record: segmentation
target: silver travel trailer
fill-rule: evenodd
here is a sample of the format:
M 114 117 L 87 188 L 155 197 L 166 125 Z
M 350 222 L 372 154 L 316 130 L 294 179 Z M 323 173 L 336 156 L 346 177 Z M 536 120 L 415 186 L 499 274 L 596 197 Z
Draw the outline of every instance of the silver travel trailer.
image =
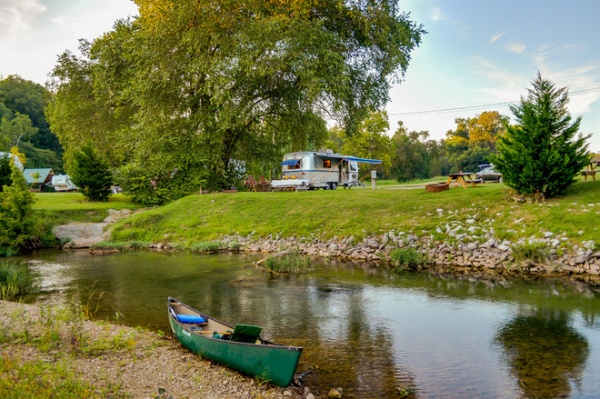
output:
M 282 165 L 282 179 L 272 181 L 271 185 L 274 190 L 287 188 L 302 189 L 317 189 L 321 188 L 334 190 L 339 186 L 346 188 L 350 188 L 361 184 L 358 179 L 358 163 L 365 163 L 375 165 L 381 164 L 381 160 L 362 158 L 334 153 L 330 150 L 321 150 L 317 152 L 308 151 L 289 153 L 284 155 Z

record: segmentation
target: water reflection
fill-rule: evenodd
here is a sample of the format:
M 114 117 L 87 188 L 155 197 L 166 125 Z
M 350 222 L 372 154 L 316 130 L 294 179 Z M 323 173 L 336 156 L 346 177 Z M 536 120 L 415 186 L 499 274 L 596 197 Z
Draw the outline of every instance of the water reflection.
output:
M 129 325 L 169 331 L 166 315 L 166 297 L 172 296 L 225 322 L 261 324 L 265 338 L 284 344 L 299 345 L 305 348 L 299 366 L 299 372 L 308 371 L 303 382 L 325 396 L 330 388 L 342 387 L 347 398 L 398 397 L 401 388 L 412 388 L 419 399 L 552 397 L 563 396 L 580 399 L 600 397 L 600 384 L 596 378 L 600 370 L 600 341 L 600 300 L 594 289 L 578 283 L 536 282 L 503 279 L 481 280 L 411 273 L 395 274 L 385 270 L 350 264 L 327 262 L 308 275 L 272 276 L 256 269 L 250 256 L 172 254 L 143 252 L 93 257 L 86 253 L 67 253 L 43 254 L 36 257 L 35 267 L 41 274 L 45 291 L 37 301 L 55 298 L 57 293 L 65 300 L 77 292 L 83 302 L 89 298 L 90 287 L 104 294 L 96 316 L 103 318 Z
M 535 309 L 530 311 L 524 311 L 505 324 L 495 338 L 495 342 L 502 346 L 506 360 L 510 367 L 511 372 L 518 381 L 523 393 L 522 397 L 531 399 L 562 398 L 570 397 L 572 380 L 577 384 L 581 379 L 582 374 L 589 352 L 589 344 L 585 337 L 573 328 L 571 318 L 567 312 Z

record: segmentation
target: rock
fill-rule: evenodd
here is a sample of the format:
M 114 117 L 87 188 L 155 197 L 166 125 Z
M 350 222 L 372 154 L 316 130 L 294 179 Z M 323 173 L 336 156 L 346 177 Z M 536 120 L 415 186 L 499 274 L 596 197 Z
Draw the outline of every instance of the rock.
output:
M 337 388 L 335 389 L 331 389 L 328 394 L 328 398 L 333 399 L 340 399 L 343 397 L 342 392 L 343 392 L 342 388 Z
M 585 263 L 590 260 L 591 255 L 591 251 L 589 250 L 587 251 L 582 251 L 578 252 L 577 256 L 573 259 L 573 262 L 576 264 L 581 264 Z

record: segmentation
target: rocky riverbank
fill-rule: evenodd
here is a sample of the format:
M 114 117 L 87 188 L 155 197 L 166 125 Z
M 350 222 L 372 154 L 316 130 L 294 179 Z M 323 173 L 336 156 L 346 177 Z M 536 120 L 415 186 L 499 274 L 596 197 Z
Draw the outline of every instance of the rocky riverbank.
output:
M 229 235 L 221 238 L 220 246 L 223 251 L 242 251 L 271 254 L 291 249 L 310 256 L 379 264 L 389 263 L 393 250 L 412 247 L 427 259 L 427 264 L 418 268 L 438 271 L 480 274 L 555 276 L 566 276 L 600 286 L 600 254 L 594 241 L 582 241 L 576 244 L 563 233 L 541 232 L 541 237 L 521 238 L 515 241 L 499 238 L 493 227 L 493 220 L 478 221 L 474 219 L 452 220 L 452 215 L 446 215 L 442 209 L 437 209 L 437 216 L 440 220 L 451 219 L 441 223 L 433 231 L 408 232 L 391 229 L 383 234 L 367 237 L 359 240 L 354 237 L 336 237 L 326 240 L 313 237 L 283 237 L 275 236 L 261 237 L 251 234 L 247 236 Z M 109 215 L 102 223 L 76 223 L 56 227 L 53 231 L 56 236 L 66 242 L 63 248 L 90 248 L 110 238 L 110 225 L 115 221 L 131 215 L 129 210 L 116 211 L 110 210 Z M 173 250 L 177 246 L 169 243 L 160 243 L 149 246 L 155 250 Z
M 5 389 L 15 389 L 9 397 L 29 397 L 27 390 L 37 386 L 41 390 L 46 389 L 58 389 L 65 384 L 81 382 L 91 384 L 93 394 L 89 397 L 136 398 L 149 398 L 258 399 L 310 399 L 315 397 L 308 389 L 296 386 L 285 388 L 276 387 L 242 375 L 227 368 L 201 358 L 185 349 L 176 341 L 148 331 L 104 323 L 83 320 L 67 308 L 59 306 L 39 306 L 0 301 L 0 359 L 8 376 L 21 372 L 29 367 L 36 371 L 34 364 L 56 365 L 60 371 L 55 374 L 48 370 L 38 381 L 20 381 L 13 383 L 11 388 L 7 385 Z M 65 370 L 69 370 L 70 381 L 64 381 Z M 2 392 L 2 380 L 4 376 L 0 374 L 0 392 Z
M 477 275 L 485 274 L 551 276 L 566 276 L 600 286 L 600 251 L 595 250 L 595 242 L 587 241 L 580 244 L 572 244 L 565 234 L 555 235 L 546 231 L 541 238 L 532 237 L 514 242 L 496 238 L 492 227 L 488 229 L 475 226 L 467 220 L 465 226 L 459 223 L 449 224 L 438 228 L 435 232 L 419 236 L 406 232 L 391 230 L 379 236 L 371 236 L 360 240 L 350 237 L 325 240 L 307 238 L 255 237 L 225 236 L 221 241 L 222 247 L 229 250 L 237 250 L 270 254 L 290 249 L 294 249 L 309 256 L 382 264 L 389 264 L 393 250 L 411 248 L 423 255 L 428 263 L 417 268 L 446 272 L 471 273 Z M 165 249 L 165 246 L 157 245 L 155 249 Z

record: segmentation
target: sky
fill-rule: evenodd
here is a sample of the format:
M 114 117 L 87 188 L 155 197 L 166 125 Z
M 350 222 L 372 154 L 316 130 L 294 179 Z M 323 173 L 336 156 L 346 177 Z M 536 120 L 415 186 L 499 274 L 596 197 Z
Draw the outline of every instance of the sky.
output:
M 591 135 L 589 150 L 600 152 L 600 25 L 596 22 L 600 11 L 600 0 L 505 0 L 501 1 L 463 0 L 399 0 L 400 11 L 410 12 L 410 19 L 422 26 L 428 33 L 423 36 L 421 45 L 411 53 L 411 61 L 401 83 L 393 86 L 387 109 L 392 135 L 401 120 L 409 131 L 428 131 L 432 139 L 443 139 L 447 131 L 456 128 L 455 118 L 472 118 L 485 111 L 497 111 L 506 116 L 512 116 L 507 103 L 517 103 L 528 91 L 539 70 L 543 78 L 551 80 L 558 87 L 568 87 L 570 102 L 568 108 L 573 117 L 582 117 L 580 132 Z M 67 50 L 77 53 L 79 39 L 92 40 L 111 30 L 115 20 L 137 15 L 136 4 L 129 0 L 0 0 L 0 77 L 17 74 L 25 79 L 44 84 L 56 63 L 58 55 Z

